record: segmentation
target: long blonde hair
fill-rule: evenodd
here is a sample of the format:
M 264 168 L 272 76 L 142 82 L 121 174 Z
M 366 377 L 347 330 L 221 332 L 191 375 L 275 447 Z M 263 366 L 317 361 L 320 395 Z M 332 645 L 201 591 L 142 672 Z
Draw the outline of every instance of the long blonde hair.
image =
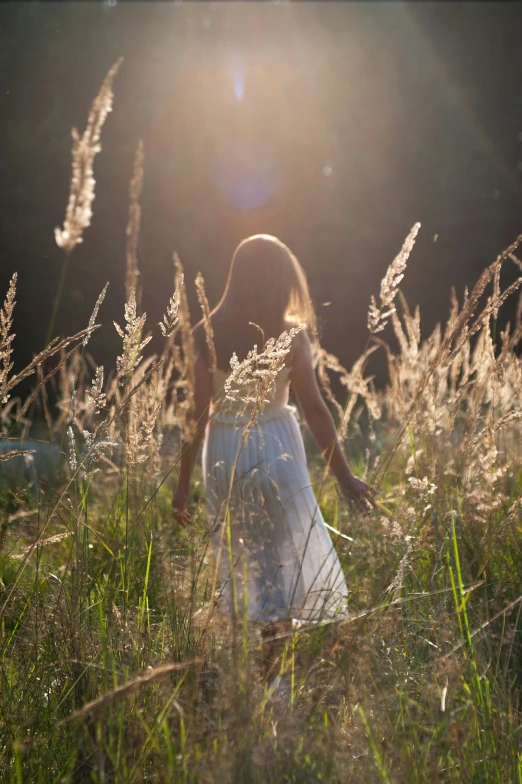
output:
M 218 367 L 226 369 L 233 351 L 242 361 L 254 344 L 261 346 L 267 339 L 279 336 L 286 328 L 303 323 L 313 337 L 316 332 L 316 320 L 305 273 L 298 260 L 284 243 L 272 235 L 258 234 L 243 240 L 236 249 L 233 255 L 223 296 L 210 315 L 214 331 Z

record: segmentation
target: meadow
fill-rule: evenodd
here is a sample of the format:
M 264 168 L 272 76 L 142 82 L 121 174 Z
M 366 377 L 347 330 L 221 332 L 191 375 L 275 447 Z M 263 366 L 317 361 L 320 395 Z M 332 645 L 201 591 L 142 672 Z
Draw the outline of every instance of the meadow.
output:
M 522 716 L 520 711 L 522 579 L 522 360 L 517 353 L 522 337 L 522 264 L 516 255 L 520 237 L 495 259 L 461 300 L 448 290 L 449 317 L 426 338 L 421 335 L 419 309 L 411 311 L 399 289 L 419 227 L 414 226 L 368 307 L 368 346 L 350 371 L 317 345 L 318 375 L 355 471 L 379 490 L 377 511 L 348 510 L 305 433 L 316 495 L 351 588 L 348 619 L 294 629 L 276 666 L 291 686 L 289 704 L 278 704 L 262 676 L 260 631 L 241 616 L 228 620 L 215 609 L 217 578 L 210 543 L 201 473 L 194 476 L 190 526 L 185 530 L 174 525 L 170 506 L 182 438 L 193 435 L 193 345 L 183 266 L 175 257 L 173 291 L 160 326 L 165 346 L 158 356 L 145 356 L 149 326 L 141 310 L 137 258 L 144 148 L 139 145 L 130 190 L 125 313 L 117 326 L 123 345 L 114 370 L 97 367 L 87 348 L 103 306 L 103 291 L 84 330 L 67 338 L 52 338 L 67 267 L 92 218 L 93 168 L 119 62 L 109 73 L 91 109 L 86 131 L 73 136 L 73 175 L 64 226 L 55 233 L 65 260 L 45 349 L 22 371 L 12 374 L 17 276 L 13 277 L 0 317 L 0 779 L 7 782 L 318 782 L 522 782 Z M 385 389 L 377 390 L 365 370 L 373 351 L 385 351 L 390 377 Z M 261 366 L 275 372 L 282 355 L 270 346 L 241 365 L 246 379 Z M 514 323 L 500 333 L 499 312 L 509 297 L 519 297 Z M 212 338 L 203 280 L 198 276 L 196 286 L 209 342 Z M 46 472 L 41 467 L 41 441 L 54 444 L 56 463 Z M 24 400 L 17 397 L 16 386 L 31 376 L 35 390 Z M 501 286 L 508 266 L 519 271 L 515 282 Z

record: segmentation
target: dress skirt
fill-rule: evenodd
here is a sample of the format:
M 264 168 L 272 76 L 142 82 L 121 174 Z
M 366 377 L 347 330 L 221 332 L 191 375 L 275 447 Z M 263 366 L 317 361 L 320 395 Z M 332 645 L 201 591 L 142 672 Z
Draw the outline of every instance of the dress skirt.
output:
M 226 614 L 245 616 L 251 621 L 266 622 L 289 618 L 305 622 L 315 622 L 346 614 L 348 590 L 343 571 L 311 486 L 301 431 L 292 407 L 285 405 L 262 414 L 245 439 L 245 424 L 235 419 L 212 419 L 207 426 L 203 450 L 203 466 L 207 503 L 214 553 L 218 561 L 220 578 L 219 607 Z

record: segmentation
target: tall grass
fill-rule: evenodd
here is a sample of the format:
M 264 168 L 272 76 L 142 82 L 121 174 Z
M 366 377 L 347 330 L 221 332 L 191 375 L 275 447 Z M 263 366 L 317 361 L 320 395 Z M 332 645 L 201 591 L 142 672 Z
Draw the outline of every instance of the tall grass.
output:
M 0 778 L 9 782 L 319 782 L 522 782 L 521 715 L 520 711 L 522 579 L 522 363 L 516 352 L 522 336 L 521 305 L 515 323 L 496 338 L 498 312 L 522 281 L 501 289 L 500 272 L 505 264 L 519 267 L 515 243 L 487 268 L 461 304 L 453 294 L 448 322 L 422 340 L 419 309 L 412 313 L 397 287 L 419 227 L 415 227 L 383 280 L 380 309 L 371 302 L 369 347 L 349 372 L 327 351 L 319 351 L 319 376 L 339 419 L 339 437 L 351 448 L 354 467 L 380 488 L 379 510 L 370 517 L 346 511 L 318 458 L 310 460 L 319 503 L 333 537 L 351 589 L 349 619 L 299 628 L 287 637 L 276 667 L 291 686 L 288 706 L 278 704 L 262 676 L 260 634 L 241 612 L 233 623 L 215 611 L 217 567 L 212 558 L 200 474 L 195 475 L 191 505 L 193 525 L 187 532 L 173 526 L 170 500 L 179 460 L 180 436 L 193 437 L 193 348 L 183 268 L 176 258 L 173 294 L 160 327 L 165 340 L 161 355 L 144 358 L 146 317 L 139 306 L 137 244 L 143 151 L 139 146 L 131 188 L 126 306 L 123 327 L 116 326 L 124 344 L 114 372 L 107 373 L 87 356 L 85 340 L 95 328 L 102 295 L 87 329 L 51 344 L 16 376 L 10 376 L 16 278 L 11 283 L 0 317 L 0 376 L 3 467 L 15 464 L 28 473 L 35 455 L 23 443 L 10 446 L 8 438 L 46 429 L 48 439 L 59 444 L 66 459 L 54 482 L 35 481 L 29 494 L 10 472 L 0 473 Z M 284 335 L 269 351 L 232 366 L 234 384 L 258 385 L 254 416 L 290 342 Z M 389 387 L 378 392 L 363 372 L 371 351 L 385 350 L 389 367 Z M 19 381 L 34 374 L 36 391 L 25 402 L 11 396 Z M 197 287 L 208 341 L 213 341 L 203 282 L 198 276 Z M 333 398 L 331 376 L 337 375 L 346 392 L 344 401 Z M 389 320 L 394 334 L 385 342 L 377 335 Z M 56 404 L 52 409 L 45 390 L 54 383 Z

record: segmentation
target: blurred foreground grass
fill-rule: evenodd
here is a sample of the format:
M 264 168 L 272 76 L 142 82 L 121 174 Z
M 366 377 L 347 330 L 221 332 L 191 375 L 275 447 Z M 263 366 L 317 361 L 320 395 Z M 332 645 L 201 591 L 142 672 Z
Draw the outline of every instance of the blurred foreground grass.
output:
M 212 610 L 213 566 L 199 481 L 196 476 L 192 529 L 175 531 L 170 515 L 170 479 L 152 493 L 140 478 L 100 472 L 90 486 L 78 479 L 60 499 L 60 488 L 19 512 L 8 512 L 4 495 L 0 646 L 0 767 L 2 780 L 13 782 L 139 781 L 228 782 L 405 782 L 522 782 L 519 695 L 522 654 L 519 631 L 522 551 L 521 466 L 515 464 L 504 482 L 504 500 L 480 528 L 453 478 L 423 490 L 407 480 L 413 454 L 427 456 L 436 443 L 410 443 L 407 452 L 397 454 L 380 491 L 381 510 L 367 518 L 351 516 L 338 503 L 333 485 L 323 491 L 321 505 L 327 522 L 346 536 L 332 535 L 346 571 L 351 592 L 349 621 L 294 632 L 281 663 L 281 672 L 292 688 L 289 706 L 273 705 L 261 676 L 259 631 L 240 622 L 238 628 Z M 122 692 L 119 687 L 145 677 Z

